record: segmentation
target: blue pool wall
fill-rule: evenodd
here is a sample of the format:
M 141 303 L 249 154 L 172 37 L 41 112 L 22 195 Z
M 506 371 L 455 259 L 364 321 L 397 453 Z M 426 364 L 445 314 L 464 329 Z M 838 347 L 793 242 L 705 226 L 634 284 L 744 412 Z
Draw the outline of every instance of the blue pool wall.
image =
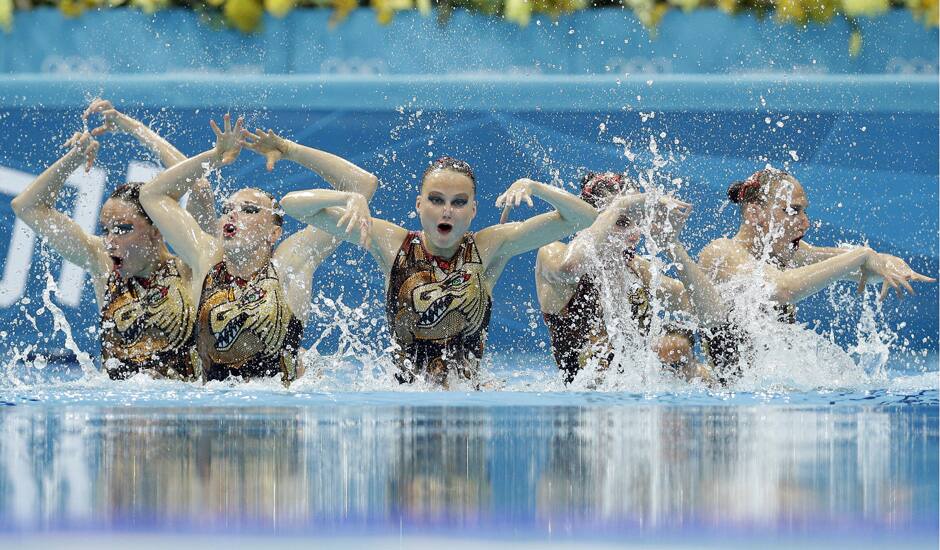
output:
M 95 350 L 97 313 L 87 277 L 79 288 L 56 257 L 12 246 L 14 217 L 8 203 L 14 191 L 57 158 L 61 141 L 80 126 L 79 115 L 90 98 L 100 94 L 154 127 L 188 155 L 212 146 L 207 120 L 227 112 L 246 114 L 249 125 L 274 128 L 296 141 L 336 153 L 377 174 L 382 183 L 372 205 L 378 215 L 417 228 L 412 214 L 419 175 L 431 157 L 447 154 L 471 161 L 480 179 L 478 228 L 498 221 L 494 198 L 519 176 L 559 182 L 572 191 L 583 169 L 645 170 L 652 166 L 651 137 L 669 161 L 662 173 L 682 180 L 678 195 L 696 205 L 684 237 L 694 255 L 711 239 L 735 231 L 737 213 L 724 202 L 726 186 L 768 163 L 791 171 L 807 188 L 814 227 L 806 239 L 813 243 L 858 242 L 905 257 L 919 272 L 938 274 L 938 36 L 902 12 L 862 23 L 863 49 L 857 57 L 848 54 L 848 24 L 801 29 L 710 11 L 667 15 L 654 39 L 631 15 L 613 9 L 551 19 L 534 19 L 525 29 L 460 12 L 445 26 L 416 14 L 401 14 L 388 26 L 379 26 L 370 11 L 359 11 L 333 29 L 325 11 L 300 11 L 283 20 L 266 19 L 263 32 L 252 36 L 206 29 L 188 12 L 168 10 L 149 17 L 126 9 L 66 20 L 50 9 L 18 14 L 12 33 L 0 37 L 0 223 L 9 239 L 1 239 L 0 348 L 57 354 L 64 344 L 46 309 L 37 314 L 47 270 L 61 285 L 58 300 L 82 349 Z M 336 330 L 325 336 L 337 315 L 363 334 L 382 313 L 382 281 L 371 259 L 346 244 L 314 275 L 318 309 L 304 340 L 329 353 L 342 343 Z M 534 253 L 513 260 L 497 287 L 490 344 L 496 352 L 544 352 L 547 336 L 537 309 L 533 279 Z M 886 322 L 917 349 L 937 350 L 937 285 L 921 285 L 917 297 L 885 304 Z M 127 136 L 104 137 L 97 172 L 83 180 L 87 205 L 134 174 L 149 173 L 140 163 L 154 158 Z M 216 181 L 222 192 L 253 184 L 279 194 L 324 183 L 298 166 L 284 163 L 268 174 L 261 158 L 248 151 Z M 856 315 L 833 315 L 828 293 L 804 302 L 799 318 L 847 344 L 854 340 Z M 366 303 L 361 320 L 335 301 L 350 306 Z M 514 213 L 514 219 L 547 209 L 541 205 Z M 628 162 L 622 141 L 636 157 Z M 62 206 L 75 207 L 73 195 Z

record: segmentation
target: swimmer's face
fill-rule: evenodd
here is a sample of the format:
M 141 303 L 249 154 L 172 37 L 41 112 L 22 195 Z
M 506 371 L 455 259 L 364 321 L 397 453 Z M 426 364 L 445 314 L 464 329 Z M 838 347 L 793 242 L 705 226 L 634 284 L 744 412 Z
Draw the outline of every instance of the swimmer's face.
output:
M 113 198 L 106 201 L 102 207 L 99 218 L 99 223 L 105 247 L 114 267 L 122 277 L 131 277 L 147 271 L 155 264 L 159 256 L 159 249 L 162 238 L 159 232 L 132 204 L 120 199 Z
M 421 192 L 416 201 L 416 207 L 425 237 L 437 248 L 448 249 L 457 245 L 468 230 L 477 210 L 473 182 L 468 176 L 449 169 L 438 169 L 430 172 L 423 181 Z
M 615 254 L 623 252 L 629 253 L 633 253 L 643 235 L 642 229 L 643 217 L 641 214 L 634 212 L 633 215 L 621 214 L 616 220 L 614 225 L 609 229 L 607 243 L 611 249 L 606 252 L 608 254 Z M 598 205 L 600 211 L 605 211 L 615 199 L 616 195 L 602 198 Z
M 226 252 L 249 253 L 272 250 L 281 234 L 281 228 L 275 221 L 275 205 L 271 198 L 257 189 L 246 188 L 233 193 L 220 207 L 219 230 Z
M 636 248 L 642 236 L 642 229 L 637 220 L 622 214 L 617 220 L 611 230 L 610 234 L 616 246 L 626 252 L 632 253 Z
M 758 228 L 763 232 L 772 236 L 771 246 L 776 249 L 789 245 L 795 247 L 803 237 L 809 228 L 809 221 L 806 211 L 809 205 L 808 200 L 801 184 L 794 178 L 789 176 L 771 184 L 768 193 L 768 198 L 764 204 L 757 204 L 751 205 L 758 209 L 755 221 Z

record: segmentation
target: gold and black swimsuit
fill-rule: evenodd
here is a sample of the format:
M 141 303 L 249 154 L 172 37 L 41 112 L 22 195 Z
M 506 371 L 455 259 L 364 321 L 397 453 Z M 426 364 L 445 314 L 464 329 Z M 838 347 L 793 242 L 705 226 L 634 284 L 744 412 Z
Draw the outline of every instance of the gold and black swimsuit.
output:
M 296 379 L 296 359 L 303 330 L 302 322 L 290 311 L 277 272 L 271 262 L 247 281 L 229 273 L 224 261 L 214 266 L 205 277 L 198 312 L 198 350 L 204 369 L 204 377 L 208 380 L 223 380 L 231 376 L 254 377 L 271 376 L 281 373 L 283 382 L 288 383 Z
M 195 308 L 187 286 L 180 275 L 176 258 L 159 265 L 149 278 L 122 278 L 115 269 L 108 278 L 101 318 L 102 358 L 109 376 L 114 379 L 124 379 L 140 371 L 151 371 L 162 376 L 189 379 L 195 375 L 197 358 L 194 353 L 195 321 Z
M 722 386 L 726 386 L 738 379 L 742 374 L 741 355 L 748 341 L 748 334 L 733 322 L 729 321 L 713 327 L 702 330 L 702 344 L 703 350 L 710 361 L 712 370 L 715 378 Z M 790 324 L 796 324 L 796 306 L 792 304 L 775 304 L 772 309 L 779 322 Z
M 484 350 L 492 303 L 491 295 L 482 279 L 483 265 L 472 233 L 465 234 L 455 255 L 449 259 L 441 259 L 430 254 L 422 244 L 420 232 L 409 232 L 401 246 L 390 273 L 386 299 L 386 315 L 398 348 L 396 357 L 400 372 L 396 376 L 400 382 L 411 382 L 419 374 L 442 384 L 446 383 L 447 374 L 453 371 L 466 378 L 472 377 L 476 372 Z
M 614 354 L 611 346 L 603 317 L 603 310 L 599 290 L 592 276 L 584 275 L 580 279 L 574 293 L 565 306 L 556 314 L 543 312 L 543 316 L 549 332 L 552 352 L 560 369 L 564 372 L 566 383 L 570 383 L 581 369 L 593 358 L 599 358 L 601 367 L 608 367 L 614 360 Z M 648 290 L 643 285 L 636 285 L 631 290 L 629 296 L 631 314 L 643 336 L 647 335 L 651 326 L 652 314 Z M 669 328 L 667 332 L 678 332 L 688 337 L 688 332 Z

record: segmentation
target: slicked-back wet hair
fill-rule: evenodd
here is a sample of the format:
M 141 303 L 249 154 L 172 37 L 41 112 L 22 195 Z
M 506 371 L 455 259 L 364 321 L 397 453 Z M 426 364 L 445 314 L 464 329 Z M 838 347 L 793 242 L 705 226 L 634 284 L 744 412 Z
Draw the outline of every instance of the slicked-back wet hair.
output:
M 765 168 L 754 173 L 745 180 L 733 182 L 729 187 L 727 193 L 728 199 L 733 203 L 739 204 L 754 203 L 763 203 L 766 199 L 771 184 L 780 181 L 792 176 L 786 172 L 772 168 Z
M 611 172 L 599 172 L 589 171 L 582 177 L 580 187 L 581 187 L 580 198 L 595 208 L 604 208 L 611 198 L 625 191 L 636 193 L 641 192 L 637 183 L 621 173 Z
M 425 180 L 431 172 L 438 170 L 450 170 L 468 177 L 472 183 L 474 196 L 476 194 L 477 186 L 475 175 L 471 166 L 465 161 L 448 156 L 442 156 L 435 160 L 430 164 L 422 175 L 421 183 L 422 189 Z
M 119 186 L 109 195 L 108 200 L 115 199 L 121 200 L 130 205 L 146 220 L 148 224 L 153 225 L 153 222 L 149 215 L 147 214 L 140 201 L 140 190 L 144 183 L 142 182 L 129 182 Z

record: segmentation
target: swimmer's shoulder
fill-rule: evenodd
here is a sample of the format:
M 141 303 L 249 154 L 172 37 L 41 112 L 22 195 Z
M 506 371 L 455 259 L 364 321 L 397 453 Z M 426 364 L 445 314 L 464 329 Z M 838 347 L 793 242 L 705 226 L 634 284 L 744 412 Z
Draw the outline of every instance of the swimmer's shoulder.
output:
M 557 272 L 565 258 L 568 249 L 568 245 L 560 241 L 555 241 L 539 248 L 536 257 L 536 273 L 539 278 L 546 270 L 550 272 Z
M 699 255 L 699 265 L 705 270 L 713 273 L 723 267 L 727 267 L 730 264 L 738 264 L 749 258 L 747 251 L 742 248 L 740 244 L 730 238 L 722 237 L 712 241 L 703 248 Z
M 545 257 L 553 255 L 560 253 L 566 253 L 568 246 L 568 244 L 561 241 L 555 241 L 538 248 L 538 255 L 541 257 L 545 256 Z

